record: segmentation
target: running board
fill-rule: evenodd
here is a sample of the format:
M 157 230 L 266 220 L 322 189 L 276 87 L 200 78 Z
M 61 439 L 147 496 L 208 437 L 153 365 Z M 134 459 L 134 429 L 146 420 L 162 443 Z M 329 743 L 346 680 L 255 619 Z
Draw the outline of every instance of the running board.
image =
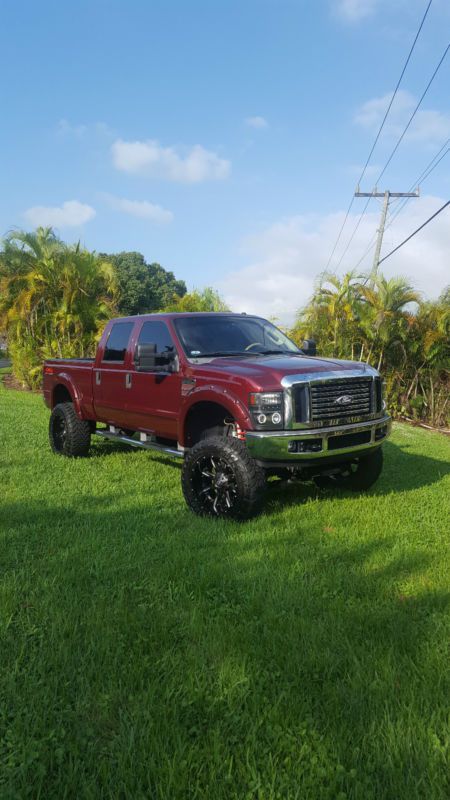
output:
M 102 430 L 96 429 L 95 434 L 114 441 L 118 441 L 142 449 L 150 449 L 168 455 L 180 458 L 184 458 L 184 452 L 173 448 L 150 441 L 140 441 L 124 435 L 113 433 L 107 430 Z

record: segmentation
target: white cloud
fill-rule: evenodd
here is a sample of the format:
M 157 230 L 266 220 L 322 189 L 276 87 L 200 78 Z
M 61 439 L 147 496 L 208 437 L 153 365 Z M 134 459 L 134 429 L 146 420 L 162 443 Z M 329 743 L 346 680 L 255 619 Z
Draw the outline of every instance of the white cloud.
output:
M 440 143 L 450 136 L 450 113 L 433 110 L 425 110 L 419 109 L 404 138 L 418 142 L 435 142 Z M 417 98 L 406 90 L 399 90 L 392 106 L 383 133 L 393 137 L 399 137 L 403 131 L 417 103 Z M 392 92 L 381 97 L 372 99 L 366 102 L 360 107 L 355 116 L 354 121 L 361 126 L 369 130 L 374 131 L 378 129 L 392 96 Z
M 64 118 L 59 120 L 57 127 L 57 131 L 58 135 L 63 136 L 73 136 L 76 138 L 83 138 L 87 131 L 87 126 L 82 124 L 74 125 L 70 123 L 67 119 Z
M 248 256 L 248 263 L 241 269 L 229 274 L 217 286 L 233 310 L 260 314 L 267 317 L 274 316 L 284 323 L 291 324 L 296 312 L 308 299 L 312 292 L 315 279 L 324 269 L 345 215 L 343 211 L 323 216 L 305 215 L 284 219 L 268 227 L 259 234 L 249 237 L 244 244 L 244 251 Z M 405 275 L 426 296 L 435 298 L 448 283 L 448 254 L 450 250 L 450 211 L 445 211 L 394 255 L 381 265 L 380 269 L 387 277 Z M 409 202 L 405 210 L 386 231 L 383 244 L 382 255 L 386 254 L 404 239 L 444 203 L 441 197 L 425 196 Z M 379 224 L 380 212 L 373 202 L 374 211 L 365 215 L 349 250 L 338 271 L 339 275 L 353 268 L 366 250 Z M 359 216 L 359 211 L 349 218 L 331 266 L 336 265 Z M 373 249 L 358 269 L 362 272 L 370 270 Z
M 86 138 L 89 134 L 99 136 L 106 136 L 111 137 L 114 133 L 107 124 L 103 122 L 97 122 L 90 124 L 73 124 L 65 118 L 59 120 L 56 131 L 59 137 L 82 139 Z
M 250 116 L 245 119 L 246 126 L 256 129 L 263 129 L 268 127 L 268 122 L 264 117 L 260 116 Z
M 114 166 L 118 169 L 129 173 L 146 175 L 150 177 L 156 177 L 178 182 L 194 183 L 207 180 L 224 179 L 228 177 L 230 170 L 230 161 L 221 158 L 215 153 L 197 144 L 181 156 L 173 147 L 162 147 L 158 142 L 153 140 L 128 142 L 118 139 L 112 144 L 112 155 Z
M 36 206 L 31 208 L 24 212 L 24 216 L 30 224 L 35 227 L 42 226 L 49 226 L 61 228 L 79 226 L 89 221 L 95 217 L 96 213 L 95 209 L 76 200 L 64 202 L 61 207 L 54 207 Z
M 157 224 L 169 224 L 173 219 L 173 213 L 156 204 L 146 201 L 135 201 L 110 195 L 107 195 L 106 198 L 110 205 L 114 209 L 130 215 L 148 220 Z
M 351 23 L 359 22 L 359 21 L 372 15 L 376 9 L 377 5 L 379 4 L 379 0 L 336 0 L 334 6 L 336 13 L 343 19 Z

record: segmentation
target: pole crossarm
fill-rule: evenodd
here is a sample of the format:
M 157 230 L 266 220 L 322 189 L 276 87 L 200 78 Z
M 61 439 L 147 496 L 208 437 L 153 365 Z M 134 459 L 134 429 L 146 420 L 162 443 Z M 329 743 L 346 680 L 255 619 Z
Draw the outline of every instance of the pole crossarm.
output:
M 355 197 L 376 198 L 383 198 L 384 201 L 382 207 L 380 223 L 377 233 L 377 239 L 371 275 L 371 280 L 373 284 L 377 276 L 383 238 L 385 228 L 388 209 L 391 198 L 418 198 L 420 193 L 419 186 L 415 192 L 393 192 L 386 190 L 380 193 L 377 186 L 370 192 L 361 192 L 358 184 L 354 195 Z
M 358 197 L 366 197 L 385 198 L 385 192 L 379 192 L 375 190 L 371 192 L 360 192 L 358 189 L 353 196 Z M 389 197 L 401 198 L 406 197 L 418 197 L 421 195 L 418 188 L 415 192 L 393 192 L 389 191 Z

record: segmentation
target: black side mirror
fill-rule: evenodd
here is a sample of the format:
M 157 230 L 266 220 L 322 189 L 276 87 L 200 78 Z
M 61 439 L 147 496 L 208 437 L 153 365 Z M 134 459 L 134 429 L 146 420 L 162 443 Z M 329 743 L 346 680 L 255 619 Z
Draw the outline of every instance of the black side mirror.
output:
M 176 357 L 176 351 L 169 351 L 162 353 L 156 353 L 156 343 L 146 343 L 144 344 L 138 344 L 135 361 L 137 371 L 160 371 L 167 370 L 174 361 Z
M 316 343 L 314 339 L 305 339 L 303 343 L 301 348 L 304 354 L 308 356 L 316 356 L 317 349 L 316 348 Z

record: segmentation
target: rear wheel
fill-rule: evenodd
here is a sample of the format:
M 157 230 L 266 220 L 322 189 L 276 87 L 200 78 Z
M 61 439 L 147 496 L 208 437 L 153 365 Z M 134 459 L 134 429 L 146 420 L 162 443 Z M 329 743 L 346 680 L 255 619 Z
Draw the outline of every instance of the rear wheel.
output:
M 55 454 L 75 457 L 87 455 L 90 446 L 91 430 L 91 426 L 89 421 L 80 419 L 77 415 L 72 403 L 62 403 L 55 406 L 50 417 L 49 428 L 49 439 L 52 450 Z
M 190 509 L 195 513 L 202 516 L 222 517 L 239 520 L 245 520 L 259 513 L 262 506 L 265 487 L 265 476 L 263 471 L 249 454 L 245 444 L 233 437 L 212 436 L 198 443 L 186 454 L 182 472 L 182 488 L 185 499 Z
M 368 455 L 362 457 L 357 461 L 349 464 L 339 473 L 335 475 L 314 477 L 314 481 L 319 488 L 324 489 L 328 489 L 339 488 L 357 492 L 369 490 L 378 479 L 382 471 L 383 465 L 383 453 L 381 447 Z

